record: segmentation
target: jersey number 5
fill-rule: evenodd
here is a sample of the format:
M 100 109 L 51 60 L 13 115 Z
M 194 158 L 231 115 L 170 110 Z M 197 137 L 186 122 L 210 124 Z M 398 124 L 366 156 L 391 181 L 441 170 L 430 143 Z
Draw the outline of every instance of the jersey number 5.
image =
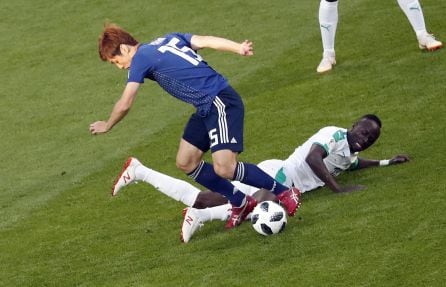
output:
M 210 141 L 210 147 L 212 147 L 218 144 L 218 138 L 217 129 L 213 128 L 215 129 L 213 129 L 208 132 Z
M 172 53 L 186 60 L 195 66 L 196 66 L 203 60 L 201 56 L 197 54 L 194 50 L 186 46 L 185 46 L 181 48 L 177 47 L 177 43 L 178 44 L 180 40 L 177 38 L 172 38 L 167 44 L 160 47 L 157 49 L 161 52 L 164 53 L 167 51 Z

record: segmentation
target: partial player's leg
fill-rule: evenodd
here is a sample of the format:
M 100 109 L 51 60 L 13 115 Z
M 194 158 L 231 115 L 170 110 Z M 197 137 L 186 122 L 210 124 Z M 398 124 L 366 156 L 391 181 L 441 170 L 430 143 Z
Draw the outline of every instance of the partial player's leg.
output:
M 435 39 L 433 35 L 428 33 L 426 27 L 423 12 L 420 4 L 418 0 L 398 0 L 398 4 L 403 11 L 407 17 L 417 37 L 420 49 L 424 49 L 429 51 L 433 51 L 442 47 L 442 42 Z
M 253 209 L 256 203 L 252 198 L 248 198 L 234 187 L 228 180 L 218 175 L 211 164 L 204 162 L 201 158 L 203 153 L 209 149 L 210 145 L 211 131 L 208 137 L 208 131 L 204 123 L 203 117 L 194 114 L 190 119 L 185 129 L 180 145 L 177 156 L 177 166 L 197 182 L 204 186 L 210 190 L 220 193 L 229 200 L 231 204 L 237 208 L 242 208 L 241 216 L 247 216 L 243 213 L 249 212 Z M 231 228 L 241 223 L 239 219 Z
M 196 215 L 202 223 L 217 219 L 225 221 L 229 218 L 230 214 L 231 205 L 222 204 L 222 206 L 205 205 L 207 207 L 195 211 Z M 244 184 L 238 181 L 233 181 L 232 184 L 241 192 L 254 198 L 258 202 L 270 200 L 273 201 L 278 201 L 277 196 L 268 190 L 263 189 L 259 189 L 255 187 Z M 290 187 L 292 183 L 287 181 L 283 176 L 282 172 L 283 162 L 282 160 L 267 160 L 262 162 L 258 165 L 263 171 L 283 184 Z M 204 200 L 205 197 L 209 198 L 212 204 L 217 203 L 217 199 L 212 199 L 210 194 L 217 194 L 212 192 L 202 192 L 197 196 L 197 201 L 201 200 L 201 196 Z
M 192 207 L 198 209 L 202 209 L 210 207 L 218 206 L 223 205 L 228 203 L 228 201 L 225 197 L 218 193 L 210 191 L 206 190 L 208 191 L 201 191 L 198 195 Z
M 181 228 L 181 242 L 187 243 L 198 229 L 203 226 L 205 222 L 217 220 L 228 222 L 232 214 L 233 206 L 229 203 L 217 206 L 200 209 L 192 208 L 188 208 L 184 209 L 183 214 L 183 222 Z M 247 195 L 252 195 L 258 189 L 243 184 L 239 182 L 233 182 L 237 189 Z M 272 193 L 268 191 L 269 194 L 272 195 Z
M 188 207 L 183 210 L 183 220 L 181 228 L 180 240 L 185 243 L 188 243 L 190 239 L 197 230 L 203 226 L 203 224 L 201 220 L 196 212 L 198 209 Z
M 188 206 L 193 206 L 199 208 L 206 204 L 212 206 L 212 204 L 216 205 L 225 203 L 222 198 L 214 194 L 209 193 L 199 196 L 201 191 L 189 183 L 185 181 L 174 178 L 145 166 L 137 159 L 131 156 L 126 162 L 122 170 L 116 180 L 112 189 L 112 195 L 115 196 L 124 187 L 132 183 L 140 181 L 150 184 L 158 190 L 171 198 L 181 202 Z
M 301 193 L 295 188 L 290 188 L 284 185 L 261 169 L 257 166 L 246 162 L 237 162 L 236 168 L 232 179 L 241 183 L 261 189 L 267 190 L 277 197 L 277 198 L 286 209 L 289 216 L 293 216 L 300 205 L 299 198 Z M 222 151 L 214 152 L 213 155 L 214 162 L 218 161 L 221 157 L 226 159 L 230 158 L 228 154 L 228 150 L 224 150 Z
M 323 56 L 321 61 L 317 68 L 317 73 L 323 73 L 331 70 L 336 63 L 335 56 L 335 39 L 338 20 L 338 4 L 337 0 L 321 0 L 319 8 L 319 21 L 322 41 L 323 51 Z
M 210 134 L 212 156 L 215 170 L 219 175 L 232 180 L 239 181 L 244 184 L 268 190 L 275 194 L 287 209 L 289 215 L 293 216 L 298 206 L 298 201 L 299 191 L 293 188 L 289 188 L 279 182 L 255 165 L 250 163 L 237 161 L 237 154 L 243 151 L 243 138 L 244 108 L 242 100 L 235 90 L 229 87 L 220 93 L 214 102 L 213 113 L 209 115 L 205 121 L 206 127 Z M 236 204 L 232 214 L 236 213 Z
M 123 187 L 136 182 L 144 182 L 151 185 L 159 191 L 171 198 L 177 201 L 179 201 L 190 207 L 193 207 L 198 209 L 226 204 L 228 199 L 217 193 L 209 191 L 202 191 L 187 182 L 167 175 L 150 168 L 144 165 L 137 159 L 133 157 L 129 157 L 124 165 L 122 170 L 116 179 L 112 189 L 112 195 L 115 196 Z
M 200 209 L 188 207 L 183 210 L 183 220 L 181 228 L 181 242 L 188 243 L 197 230 L 203 226 L 205 222 L 216 220 L 225 221 L 226 223 L 231 216 L 233 208 L 231 204 L 227 203 L 222 205 Z M 273 201 L 277 201 L 277 197 L 268 190 L 261 189 L 251 194 L 253 198 L 255 198 L 257 202 L 260 202 L 269 200 Z M 250 218 L 250 214 L 248 214 L 246 218 Z
M 199 149 L 184 139 L 181 139 L 179 150 L 177 156 L 177 166 L 197 182 L 211 190 L 219 193 L 225 197 L 234 205 L 241 205 L 245 200 L 245 195 L 234 188 L 234 187 L 227 179 L 223 178 L 216 174 L 212 165 L 200 159 L 202 157 L 193 156 L 201 149 Z M 185 137 L 189 138 L 191 137 L 187 136 Z
M 199 223 L 200 228 L 206 222 L 216 220 L 227 221 L 231 216 L 232 207 L 229 203 L 224 205 L 200 209 L 190 208 L 184 209 L 186 210 L 183 214 L 183 221 L 181 233 L 182 242 L 188 242 L 196 231 L 199 229 L 195 222 Z M 255 187 L 247 185 L 237 181 L 231 182 L 242 192 L 247 195 L 252 196 L 258 202 L 267 201 L 265 200 L 277 201 L 278 199 L 275 195 L 268 190 L 255 188 Z M 279 160 L 267 160 L 260 163 L 258 166 L 265 172 L 287 186 L 291 186 L 291 182 L 284 177 L 282 173 L 283 161 Z M 300 204 L 300 198 L 299 200 L 299 206 Z M 247 218 L 249 218 L 248 214 Z

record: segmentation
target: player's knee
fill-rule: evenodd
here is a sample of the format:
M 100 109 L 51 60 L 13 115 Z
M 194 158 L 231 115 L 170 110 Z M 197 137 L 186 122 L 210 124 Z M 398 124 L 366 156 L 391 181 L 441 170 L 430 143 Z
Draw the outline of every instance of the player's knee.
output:
M 224 163 L 226 164 L 221 164 L 213 162 L 215 163 L 213 165 L 215 173 L 221 177 L 228 179 L 233 179 L 234 175 L 235 167 L 230 164 Z
M 195 170 L 201 162 L 201 158 L 198 154 L 198 156 L 193 155 L 191 156 L 185 156 L 184 153 L 178 153 L 176 159 L 176 167 L 185 173 L 188 174 Z
M 195 167 L 191 161 L 186 161 L 177 159 L 176 162 L 176 167 L 185 173 L 189 173 L 193 171 L 194 170 L 196 166 Z

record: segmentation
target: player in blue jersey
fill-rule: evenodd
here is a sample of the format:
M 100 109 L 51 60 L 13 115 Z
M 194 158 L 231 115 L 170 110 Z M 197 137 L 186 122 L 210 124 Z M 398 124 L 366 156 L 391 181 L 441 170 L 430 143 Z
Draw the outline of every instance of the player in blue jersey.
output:
M 147 43 L 141 43 L 120 27 L 113 24 L 107 24 L 99 38 L 99 55 L 102 60 L 115 64 L 118 68 L 128 70 L 128 80 L 122 96 L 115 105 L 107 121 L 95 121 L 90 126 L 90 132 L 94 135 L 106 133 L 127 115 L 134 101 L 140 86 L 146 78 L 156 82 L 167 92 L 180 100 L 193 105 L 197 110 L 190 118 L 185 128 L 179 147 L 176 160 L 177 167 L 206 188 L 224 195 L 232 205 L 232 213 L 225 228 L 232 228 L 240 224 L 256 204 L 255 199 L 240 192 L 229 180 L 236 180 L 249 185 L 268 190 L 275 194 L 287 210 L 288 214 L 292 216 L 300 205 L 299 199 L 300 193 L 298 189 L 284 186 L 255 165 L 237 161 L 238 153 L 243 152 L 243 137 L 244 107 L 241 98 L 224 77 L 209 66 L 196 51 L 205 48 L 233 52 L 243 56 L 253 56 L 252 42 L 246 40 L 240 44 L 220 37 L 176 33 L 168 34 Z M 203 162 L 203 155 L 210 149 L 212 153 L 213 164 Z M 126 180 L 126 170 L 133 164 L 131 158 L 123 168 L 121 180 Z

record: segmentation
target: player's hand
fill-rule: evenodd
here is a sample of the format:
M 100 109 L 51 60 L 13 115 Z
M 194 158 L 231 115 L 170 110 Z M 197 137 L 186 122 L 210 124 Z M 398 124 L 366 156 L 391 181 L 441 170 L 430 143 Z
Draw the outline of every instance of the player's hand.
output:
M 102 121 L 98 121 L 91 124 L 89 129 L 91 133 L 91 134 L 95 135 L 104 133 L 108 132 L 107 123 L 108 122 Z
M 389 160 L 389 163 L 390 165 L 404 163 L 410 161 L 410 158 L 406 155 L 398 155 L 393 158 Z
M 241 43 L 241 47 L 239 53 L 240 55 L 245 56 L 252 56 L 254 54 L 253 49 L 253 45 L 252 41 L 246 40 L 245 41 Z
M 337 192 L 339 193 L 344 193 L 357 191 L 366 189 L 366 186 L 362 185 L 348 185 L 350 186 L 345 186 L 341 187 L 341 190 Z

